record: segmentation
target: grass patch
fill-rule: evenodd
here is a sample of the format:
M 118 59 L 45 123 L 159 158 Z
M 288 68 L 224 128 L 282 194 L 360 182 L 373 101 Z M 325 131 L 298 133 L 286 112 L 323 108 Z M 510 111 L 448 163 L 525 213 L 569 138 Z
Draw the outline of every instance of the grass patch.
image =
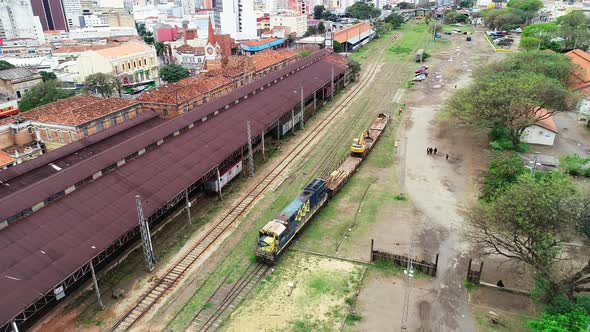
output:
M 306 292 L 308 294 L 311 296 L 318 296 L 327 294 L 338 295 L 346 295 L 352 291 L 351 286 L 348 279 L 346 275 L 340 274 L 333 274 L 326 272 L 318 272 L 310 279 L 307 285 Z
M 475 290 L 477 286 L 475 284 L 468 280 L 465 280 L 464 282 L 464 286 L 467 291 L 469 292 L 473 292 Z
M 357 322 L 362 320 L 362 316 L 355 314 L 349 313 L 351 314 L 347 314 L 345 318 L 345 323 L 348 325 L 353 325 Z
M 408 47 L 404 47 L 399 45 L 394 45 L 388 49 L 388 52 L 394 54 L 407 54 L 411 53 L 413 49 Z
M 205 303 L 202 307 L 203 312 L 204 311 L 212 307 L 214 305 L 210 302 Z
M 408 199 L 403 195 L 395 195 L 394 198 L 394 200 L 399 201 L 405 201 Z

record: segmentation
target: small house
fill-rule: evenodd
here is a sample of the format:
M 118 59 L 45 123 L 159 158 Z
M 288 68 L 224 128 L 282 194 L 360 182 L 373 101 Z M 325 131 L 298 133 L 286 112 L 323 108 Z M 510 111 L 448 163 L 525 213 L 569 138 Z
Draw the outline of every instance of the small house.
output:
M 538 121 L 526 128 L 521 135 L 521 141 L 525 143 L 543 145 L 552 146 L 556 137 L 558 130 L 552 116 L 548 114 L 547 110 L 540 108 L 533 112 Z

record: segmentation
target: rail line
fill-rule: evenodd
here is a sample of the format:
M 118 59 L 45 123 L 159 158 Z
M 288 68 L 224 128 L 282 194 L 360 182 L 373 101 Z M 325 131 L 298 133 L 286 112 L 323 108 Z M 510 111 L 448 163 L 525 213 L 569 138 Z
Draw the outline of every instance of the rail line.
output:
M 319 136 L 338 115 L 343 112 L 352 101 L 376 73 L 378 62 L 374 62 L 370 67 L 365 75 L 360 78 L 359 84 L 355 85 L 348 95 L 335 104 L 331 113 L 314 126 L 302 142 L 285 154 L 285 158 L 274 168 L 268 172 L 260 182 L 238 202 L 231 207 L 229 211 L 181 258 L 160 278 L 150 290 L 146 292 L 132 309 L 126 312 L 124 316 L 114 324 L 109 331 L 127 331 L 143 317 L 183 276 L 190 268 L 225 232 L 252 204 L 271 184 L 289 166 L 305 151 L 310 147 L 312 142 L 316 140 Z
M 270 267 L 261 263 L 251 263 L 246 269 L 236 282 L 229 284 L 226 282 L 227 276 L 223 281 L 209 298 L 203 307 L 199 310 L 186 329 L 186 331 L 201 331 L 216 330 L 231 312 L 250 292 L 267 273 Z

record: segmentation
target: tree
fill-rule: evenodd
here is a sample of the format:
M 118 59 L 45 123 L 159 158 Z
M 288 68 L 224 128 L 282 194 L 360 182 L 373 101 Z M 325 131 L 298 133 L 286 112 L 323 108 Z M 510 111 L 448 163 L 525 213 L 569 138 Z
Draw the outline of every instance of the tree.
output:
M 341 43 L 335 40 L 333 42 L 333 46 L 334 52 L 339 53 L 344 51 L 344 49 Z
M 392 10 L 392 6 L 390 4 L 386 4 L 381 8 L 384 10 Z
M 155 40 L 152 32 L 147 31 L 143 36 L 144 41 L 145 43 L 150 45 L 154 44 Z
M 121 94 L 122 84 L 117 78 L 110 74 L 96 73 L 97 74 L 92 74 L 86 77 L 84 85 L 86 90 L 94 93 L 99 94 L 103 97 L 111 97 L 116 90 Z
M 154 45 L 154 46 L 156 50 L 157 56 L 163 56 L 165 48 L 165 47 L 164 43 L 160 42 L 156 42 Z
M 401 9 L 413 9 L 415 7 L 413 3 L 405 2 L 405 1 L 397 4 L 398 8 Z
M 329 11 L 324 11 L 322 17 L 323 20 L 328 21 L 336 21 L 338 17 L 337 15 Z
M 518 52 L 511 55 L 500 62 L 491 63 L 486 66 L 482 67 L 478 70 L 478 77 L 492 75 L 499 72 L 509 72 L 518 71 L 536 73 L 552 78 L 556 79 L 566 84 L 573 71 L 573 65 L 569 57 L 564 55 L 552 52 L 534 50 L 529 52 Z
M 557 294 L 562 292 L 572 299 L 574 291 L 584 290 L 578 287 L 590 281 L 590 264 L 583 267 L 571 275 L 562 265 L 561 246 L 575 231 L 584 207 L 580 202 L 580 197 L 568 176 L 558 172 L 538 172 L 533 174 L 523 174 L 506 190 L 498 194 L 493 201 L 475 206 L 466 213 L 464 234 L 473 249 L 485 255 L 494 254 L 503 256 L 529 265 L 541 276 L 549 282 L 548 294 Z M 564 277 L 564 270 L 568 275 Z
M 34 108 L 40 106 L 62 99 L 67 98 L 73 95 L 73 92 L 62 89 L 62 83 L 56 80 L 50 80 L 46 82 L 41 82 L 37 84 L 24 94 L 19 104 L 19 109 L 24 112 Z
M 15 68 L 15 66 L 8 62 L 4 60 L 0 60 L 0 70 L 11 69 L 11 68 Z
M 522 15 L 525 19 L 525 24 L 530 23 L 535 16 L 539 9 L 543 8 L 543 2 L 540 0 L 510 0 L 507 5 L 509 9 L 516 9 L 522 12 L 521 16 Z
M 349 62 L 350 77 L 351 81 L 355 81 L 357 79 L 361 69 L 361 66 L 359 62 L 351 59 Z
M 57 78 L 57 76 L 52 72 L 40 71 L 39 74 L 41 75 L 43 82 L 45 82 L 51 80 L 56 80 Z
M 384 21 L 391 24 L 393 29 L 397 29 L 401 27 L 401 26 L 404 22 L 404 18 L 401 15 L 393 13 L 386 17 Z
M 579 332 L 586 331 L 590 320 L 590 316 L 580 308 L 575 308 L 567 313 L 559 314 L 543 314 L 539 319 L 528 321 L 527 324 L 531 332 L 567 332 L 574 331 Z
M 526 41 L 522 42 L 523 39 L 527 38 L 536 38 L 540 41 L 534 46 L 535 49 L 550 49 L 559 52 L 561 49 L 561 45 L 555 41 L 560 35 L 559 30 L 560 28 L 556 22 L 549 22 L 545 23 L 530 24 L 523 29 L 521 42 L 521 48 L 528 49 L 524 47 L 533 47 L 533 40 L 531 39 L 527 39 Z
M 515 146 L 519 145 L 521 136 L 526 128 L 559 112 L 569 110 L 574 101 L 566 87 L 556 79 L 532 72 L 512 71 L 488 74 L 481 77 L 468 87 L 459 91 L 451 97 L 447 105 L 452 112 L 473 124 L 488 128 L 502 127 L 507 129 L 510 138 Z M 540 108 L 547 109 L 546 114 Z
M 533 37 L 526 37 L 522 36 L 519 44 L 519 48 L 523 50 L 528 51 L 540 49 L 541 41 L 539 38 Z
M 160 69 L 160 77 L 166 81 L 170 83 L 179 81 L 190 76 L 190 72 L 185 68 L 179 65 L 172 64 L 170 65 L 162 66 Z
M 566 51 L 578 48 L 587 49 L 590 44 L 590 17 L 587 17 L 582 11 L 571 11 L 569 14 L 559 17 L 557 21 L 559 25 L 561 36 L 563 39 L 563 50 Z
M 450 11 L 445 14 L 444 19 L 444 23 L 448 24 L 463 23 L 467 22 L 469 16 L 465 14 L 459 13 L 455 11 Z
M 497 29 L 502 30 L 508 30 L 513 29 L 525 23 L 526 21 L 525 12 L 519 9 L 511 8 L 504 8 L 499 10 L 493 9 L 485 9 L 480 11 L 480 14 L 484 21 L 485 25 L 489 28 L 493 30 Z
M 317 28 L 317 32 L 320 34 L 324 34 L 325 32 L 325 26 L 323 22 L 319 22 Z
M 351 6 L 346 8 L 346 12 L 350 14 L 351 17 L 356 18 L 360 20 L 370 19 L 374 18 L 379 17 L 381 11 L 373 6 L 364 2 L 357 2 Z
M 304 35 L 305 37 L 309 36 L 316 35 L 318 31 L 317 27 L 313 26 L 308 26 L 306 33 Z
M 325 7 L 322 5 L 316 5 L 314 8 L 313 13 L 314 19 L 321 19 L 325 10 Z
M 459 4 L 460 7 L 463 8 L 469 8 L 473 7 L 473 0 L 462 0 Z
M 514 152 L 510 151 L 495 153 L 489 165 L 489 169 L 484 178 L 483 186 L 481 192 L 480 197 L 483 201 L 488 202 L 492 201 L 499 195 L 504 192 L 513 184 L 517 181 L 520 176 L 524 174 L 528 170 L 524 167 L 522 159 Z

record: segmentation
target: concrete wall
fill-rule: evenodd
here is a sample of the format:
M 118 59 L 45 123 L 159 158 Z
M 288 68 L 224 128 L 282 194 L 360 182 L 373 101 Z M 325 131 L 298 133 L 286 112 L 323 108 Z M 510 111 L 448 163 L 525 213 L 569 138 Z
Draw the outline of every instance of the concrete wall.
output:
M 522 142 L 531 144 L 535 144 L 552 146 L 556 137 L 556 133 L 553 132 L 537 125 L 533 125 L 525 129 L 521 136 Z

